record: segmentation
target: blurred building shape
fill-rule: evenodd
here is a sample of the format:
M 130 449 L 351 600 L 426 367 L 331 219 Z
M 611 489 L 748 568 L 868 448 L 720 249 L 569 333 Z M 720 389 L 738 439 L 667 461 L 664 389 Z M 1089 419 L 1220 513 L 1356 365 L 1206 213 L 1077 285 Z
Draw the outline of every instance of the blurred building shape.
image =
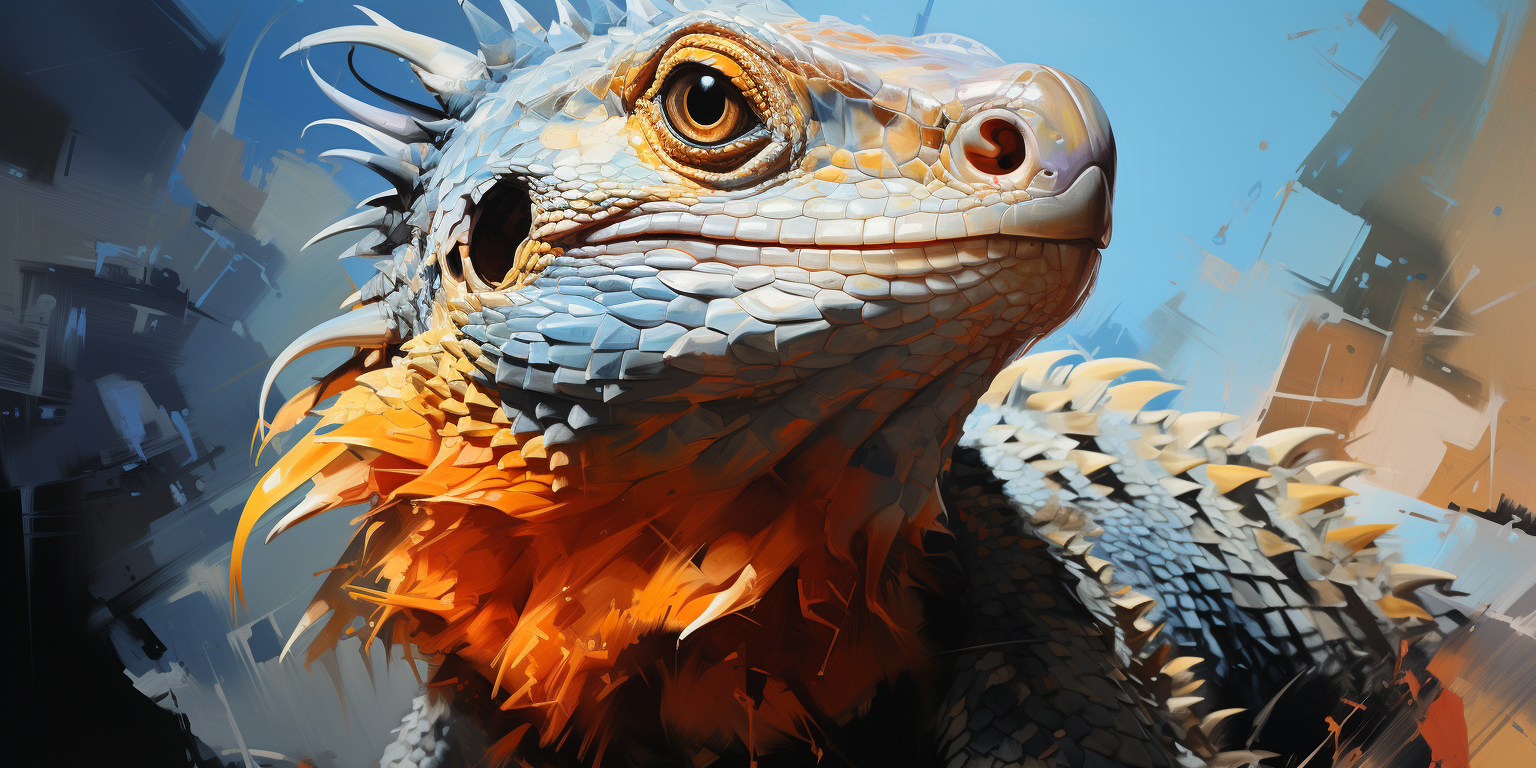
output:
M 223 45 L 175 0 L 61 0 L 8 7 L 0 35 L 0 92 L 12 117 L 0 129 L 0 329 L 0 496 L 22 521 L 32 660 L 51 677 L 34 679 L 32 700 L 54 714 L 67 710 L 54 699 L 102 685 L 95 643 L 109 637 L 139 681 L 152 670 L 175 673 L 178 651 L 138 615 L 145 602 L 186 576 L 189 568 L 229 544 L 236 515 L 226 513 L 247 494 L 255 469 L 246 457 L 262 372 L 288 322 L 313 324 L 328 316 L 351 289 L 329 252 L 289 270 L 288 259 L 316 231 L 351 208 L 354 200 L 333 181 L 334 166 L 311 164 L 295 154 L 264 158 L 229 126 L 199 112 L 224 59 Z M 224 683 L 240 663 L 219 656 L 231 610 L 201 593 L 180 603 L 202 602 Z M 180 760 L 184 728 L 172 717 L 164 734 L 104 732 L 127 749 L 170 745 Z M 249 330 L 252 314 L 267 299 L 282 302 L 281 320 L 259 342 Z M 236 637 L 254 661 L 272 664 L 270 629 Z M 75 639 L 72 628 L 89 614 L 95 639 Z M 284 273 L 301 286 L 285 301 L 278 281 Z M 190 744 L 186 753 L 211 758 L 204 744 Z
M 335 165 L 311 163 L 293 152 L 280 151 L 271 159 L 272 169 L 266 180 L 265 189 L 266 199 L 251 228 L 252 233 L 263 240 L 269 241 L 290 259 L 299 257 L 302 246 L 315 234 L 336 221 L 353 212 L 353 199 L 335 179 Z
M 198 112 L 184 153 L 176 166 L 182 182 L 203 202 L 242 230 L 250 231 L 266 199 L 266 193 L 245 178 L 246 143 L 231 134 L 206 114 Z
M 1372 479 L 1383 487 L 1436 504 L 1491 509 L 1503 494 L 1516 501 L 1530 498 L 1532 480 L 1522 471 L 1536 455 L 1536 393 L 1527 384 L 1536 374 L 1529 329 L 1536 328 L 1536 295 L 1520 295 L 1536 278 L 1528 246 L 1536 236 L 1536 190 L 1521 180 L 1536 172 L 1536 136 L 1529 128 L 1535 105 L 1536 55 L 1523 4 L 1512 4 L 1498 21 L 1496 35 L 1484 53 L 1446 21 L 1438 31 L 1419 17 L 1436 9 L 1406 10 L 1382 0 L 1369 0 L 1357 18 L 1387 42 L 1380 62 L 1303 165 L 1298 184 L 1363 220 L 1362 232 L 1331 281 L 1314 283 L 1315 297 L 1302 309 L 1258 432 L 1303 425 L 1332 429 L 1343 439 L 1315 441 L 1312 446 L 1394 469 Z M 1512 458 L 1501 470 L 1498 455 Z

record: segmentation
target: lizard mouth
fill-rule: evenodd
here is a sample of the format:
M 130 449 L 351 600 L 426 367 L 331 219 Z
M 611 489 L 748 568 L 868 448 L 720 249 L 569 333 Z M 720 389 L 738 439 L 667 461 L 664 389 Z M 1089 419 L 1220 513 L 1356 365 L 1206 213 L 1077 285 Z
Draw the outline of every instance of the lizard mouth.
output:
M 732 212 L 730 202 L 702 212 L 686 211 L 646 212 L 589 228 L 567 247 L 599 246 L 627 239 L 675 238 L 722 243 L 757 249 L 774 246 L 790 249 L 891 250 L 934 247 L 981 238 L 1052 242 L 1080 240 L 1106 246 L 1109 233 L 1110 188 L 1107 177 L 1099 166 L 1090 166 L 1061 194 L 1031 198 L 1019 192 L 997 194 L 998 202 L 961 211 L 921 211 L 915 203 L 910 211 L 892 211 L 862 219 L 846 215 L 852 201 L 826 201 L 835 209 L 814 211 L 810 202 L 777 200 Z
M 691 272 L 734 274 L 739 270 L 761 270 L 761 280 L 783 277 L 775 284 L 786 291 L 814 295 L 817 289 L 838 289 L 864 301 L 893 300 L 907 305 L 962 293 L 967 300 L 983 300 L 990 295 L 1005 295 L 1012 303 L 1035 303 L 1064 281 L 1081 282 L 1092 270 L 1084 267 L 1098 260 L 1096 244 L 1087 240 L 1062 240 L 996 235 L 893 245 L 843 246 L 790 246 L 650 232 L 611 242 L 565 248 L 564 255 L 578 258 L 641 257 L 646 265 L 662 269 L 663 282 L 682 293 L 709 293 L 706 284 L 695 285 Z
M 664 268 L 690 268 L 691 264 L 670 262 L 686 257 L 698 264 L 714 262 L 733 267 L 797 267 L 810 271 L 832 271 L 847 275 L 866 274 L 888 278 L 921 278 L 928 275 L 959 272 L 971 267 L 981 269 L 1007 260 L 1046 257 L 1053 251 L 1068 259 L 1098 250 L 1089 240 L 1067 240 L 1001 235 L 989 235 L 906 243 L 824 246 L 757 242 L 669 232 L 643 232 L 633 236 L 600 243 L 574 244 L 563 248 L 564 255 L 580 258 L 652 253 L 647 262 L 660 262 Z M 675 252 L 675 256 L 657 255 L 661 251 Z

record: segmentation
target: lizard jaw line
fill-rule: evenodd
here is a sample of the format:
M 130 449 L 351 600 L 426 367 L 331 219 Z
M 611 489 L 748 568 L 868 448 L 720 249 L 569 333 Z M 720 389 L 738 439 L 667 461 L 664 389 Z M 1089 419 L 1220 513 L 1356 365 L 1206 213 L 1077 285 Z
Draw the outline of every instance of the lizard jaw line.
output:
M 561 246 L 565 254 L 576 256 L 595 255 L 597 251 L 632 243 L 654 243 L 662 241 L 698 243 L 716 246 L 737 246 L 756 249 L 779 248 L 793 251 L 816 250 L 889 251 L 908 249 L 929 249 L 975 241 L 1000 240 L 1033 243 L 1082 243 L 1093 245 L 1088 238 L 1057 238 L 1004 234 L 997 232 L 907 242 L 887 243 L 832 244 L 824 243 L 793 243 L 707 236 L 689 232 L 658 230 L 610 239 L 580 241 Z
M 1095 243 L 1084 239 L 1058 239 L 995 234 L 989 234 L 907 243 L 851 245 L 788 244 L 702 237 L 698 235 L 667 232 L 649 232 L 603 243 L 572 244 L 561 247 L 564 255 L 581 258 L 651 252 L 660 249 L 684 251 L 702 263 L 708 261 L 740 266 L 759 264 L 770 249 L 792 257 L 803 265 L 805 257 L 818 253 L 823 259 L 836 252 L 855 253 L 864 258 L 879 256 L 892 260 L 901 254 L 946 255 L 952 258 L 965 254 L 970 261 L 956 261 L 950 268 L 936 270 L 940 272 L 958 272 L 966 267 L 1016 256 L 1031 258 L 1040 256 L 1040 246 L 1054 245 L 1085 254 L 1099 250 Z M 889 274 L 882 271 L 870 273 L 882 277 L 908 276 L 897 269 Z M 757 258 L 743 261 L 743 256 L 756 251 Z M 737 251 L 736 255 L 727 255 L 730 250 Z
M 979 209 L 947 212 L 916 212 L 859 219 L 812 219 L 812 231 L 797 233 L 795 244 L 782 242 L 780 232 L 788 222 L 804 220 L 804 215 L 784 218 L 676 211 L 647 212 L 582 227 L 576 231 L 535 231 L 535 237 L 553 235 L 574 245 L 597 245 L 616 240 L 660 235 L 709 240 L 732 240 L 760 246 L 848 248 L 899 248 L 985 237 L 1003 237 L 1054 242 L 1090 241 L 1106 248 L 1110 229 L 1110 188 L 1103 169 L 1095 164 L 1083 172 L 1067 189 L 1056 195 L 984 207 L 983 224 L 969 220 Z M 877 221 L 884 225 L 877 239 L 891 238 L 892 242 L 873 244 L 867 228 Z M 723 224 L 729 231 L 709 231 Z M 952 233 L 949 237 L 940 236 L 941 231 Z

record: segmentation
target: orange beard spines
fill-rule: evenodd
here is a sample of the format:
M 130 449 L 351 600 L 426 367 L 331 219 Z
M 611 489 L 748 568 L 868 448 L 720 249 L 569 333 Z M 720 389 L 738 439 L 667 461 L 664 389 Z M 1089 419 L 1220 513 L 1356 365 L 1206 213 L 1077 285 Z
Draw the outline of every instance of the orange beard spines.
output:
M 700 476 L 690 460 L 710 442 L 674 446 L 643 467 L 644 457 L 658 452 L 636 449 L 685 414 L 658 414 L 620 435 L 552 449 L 512 434 L 493 391 L 469 380 L 477 349 L 440 329 L 407 341 L 388 366 L 355 375 L 311 431 L 283 456 L 258 486 L 241 518 L 233 565 L 236 590 L 244 541 L 265 510 L 309 479 L 315 484 L 300 506 L 304 517 L 349 504 L 370 503 L 342 562 L 321 587 L 301 629 L 331 613 L 306 655 L 311 662 L 350 634 L 408 645 L 430 660 L 454 653 L 494 684 L 500 708 L 536 712 L 542 743 L 562 739 L 583 707 L 594 713 L 580 722 L 597 728 L 631 670 L 623 655 L 648 638 L 688 634 L 685 657 L 712 643 L 707 637 L 747 629 L 759 635 L 813 627 L 814 644 L 773 674 L 802 676 L 819 712 L 844 716 L 863 704 L 881 678 L 926 664 L 917 632 L 921 621 L 912 556 L 922 530 L 938 528 L 936 508 L 910 522 L 892 508 L 871 506 L 869 473 L 847 467 L 851 451 L 843 440 L 817 433 L 764 476 L 727 483 Z M 759 738 L 813 739 L 798 695 L 770 688 L 770 711 L 754 724 Z M 732 697 L 719 672 L 704 670 L 676 682 L 679 697 L 708 691 Z M 789 589 L 790 609 L 767 611 L 758 605 L 773 589 Z M 605 738 L 582 734 L 594 750 Z

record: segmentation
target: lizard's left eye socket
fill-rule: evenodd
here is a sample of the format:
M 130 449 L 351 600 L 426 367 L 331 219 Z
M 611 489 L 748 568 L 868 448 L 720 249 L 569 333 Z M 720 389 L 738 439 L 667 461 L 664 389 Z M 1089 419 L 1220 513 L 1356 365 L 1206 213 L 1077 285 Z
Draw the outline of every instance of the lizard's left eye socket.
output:
M 679 138 L 695 146 L 710 147 L 723 145 L 739 137 L 758 125 L 757 117 L 736 86 L 722 73 L 712 68 L 700 65 L 678 67 L 669 77 L 660 94 L 664 114 L 668 125 Z

